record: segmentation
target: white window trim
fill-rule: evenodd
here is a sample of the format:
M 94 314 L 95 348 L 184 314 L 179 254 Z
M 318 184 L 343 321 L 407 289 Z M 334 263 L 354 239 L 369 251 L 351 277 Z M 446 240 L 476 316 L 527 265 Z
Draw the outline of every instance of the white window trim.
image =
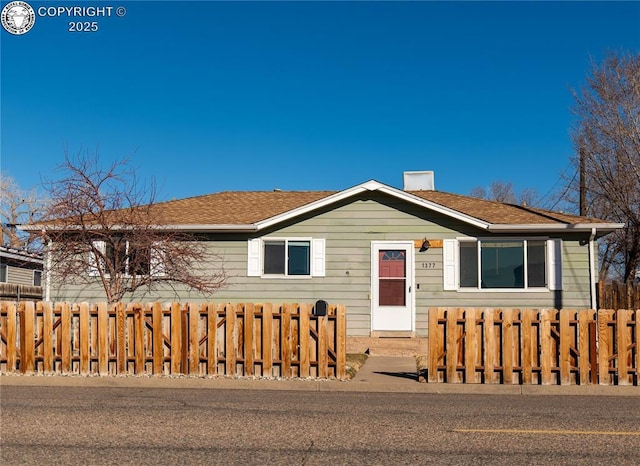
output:
M 299 237 L 279 237 L 266 237 L 250 239 L 248 243 L 247 268 L 247 276 L 259 277 L 267 279 L 272 279 L 305 280 L 320 277 L 324 277 L 326 273 L 326 260 L 325 256 L 326 242 L 325 238 Z M 310 275 L 264 274 L 264 243 L 270 241 L 285 241 L 285 244 L 290 241 L 308 241 L 310 245 Z M 289 250 L 285 246 L 285 251 Z
M 162 253 L 157 249 L 152 246 L 151 250 L 150 267 L 150 277 L 164 277 L 166 274 L 166 269 L 162 260 Z M 90 261 L 89 270 L 89 276 L 96 277 L 100 275 L 96 264 L 96 258 L 90 251 L 89 263 Z M 133 276 L 127 272 L 129 272 L 129 242 L 127 239 L 126 244 L 126 255 L 127 257 L 125 267 L 126 273 L 122 276 L 129 279 Z M 96 241 L 93 241 L 94 247 L 100 251 L 103 255 L 106 254 L 106 245 L 105 241 L 100 240 Z M 154 274 L 154 269 L 158 269 Z M 108 277 L 111 275 L 107 274 L 105 275 Z
M 444 239 L 443 244 L 443 290 L 448 291 L 455 291 L 465 293 L 537 293 L 553 291 L 562 289 L 562 240 L 543 237 L 503 237 L 499 238 L 483 237 L 479 238 L 467 237 L 460 237 L 455 239 Z M 525 274 L 523 288 L 481 288 L 478 283 L 478 287 L 460 287 L 460 280 L 459 246 L 461 242 L 496 241 L 496 240 L 513 241 L 523 241 L 525 252 L 524 260 Z M 546 256 L 545 265 L 546 287 L 527 287 L 527 262 L 526 241 L 546 241 Z M 481 248 L 478 248 L 478 281 L 481 276 Z

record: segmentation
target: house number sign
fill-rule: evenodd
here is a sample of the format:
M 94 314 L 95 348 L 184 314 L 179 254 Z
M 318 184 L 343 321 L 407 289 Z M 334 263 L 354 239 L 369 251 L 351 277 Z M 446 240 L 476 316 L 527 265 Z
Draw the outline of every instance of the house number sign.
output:
M 422 262 L 421 264 L 421 268 L 426 269 L 432 269 L 436 268 L 436 263 L 434 262 Z

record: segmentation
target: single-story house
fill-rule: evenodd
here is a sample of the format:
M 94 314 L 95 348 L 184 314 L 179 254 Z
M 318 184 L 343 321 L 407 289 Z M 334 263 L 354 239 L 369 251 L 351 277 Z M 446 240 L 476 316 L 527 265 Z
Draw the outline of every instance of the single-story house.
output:
M 353 339 L 388 336 L 427 337 L 428 308 L 441 306 L 521 308 L 591 308 L 596 307 L 597 239 L 624 225 L 530 207 L 483 200 L 433 189 L 433 172 L 406 172 L 403 190 L 373 180 L 339 191 L 309 191 L 223 192 L 160 203 L 155 207 L 162 211 L 167 228 L 196 234 L 223 258 L 228 278 L 227 285 L 213 295 L 213 300 L 223 302 L 314 302 L 319 300 L 346 305 L 348 336 Z M 96 286 L 53 286 L 48 295 L 53 300 L 82 301 L 104 301 L 104 295 L 96 281 Z M 168 289 L 153 296 L 153 300 L 176 301 L 175 289 Z M 176 297 L 183 301 L 202 301 L 210 298 L 187 292 Z
M 42 299 L 42 295 L 43 259 L 42 254 L 22 249 L 5 246 L 0 246 L 0 299 Z

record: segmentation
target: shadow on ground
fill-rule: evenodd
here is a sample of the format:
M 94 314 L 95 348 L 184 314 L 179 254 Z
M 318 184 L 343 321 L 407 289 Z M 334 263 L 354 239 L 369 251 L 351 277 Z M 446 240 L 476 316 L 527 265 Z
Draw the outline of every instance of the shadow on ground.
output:
M 413 380 L 417 381 L 418 380 L 417 375 L 415 372 L 391 372 L 377 371 L 373 374 L 377 374 L 389 376 L 401 378 Z

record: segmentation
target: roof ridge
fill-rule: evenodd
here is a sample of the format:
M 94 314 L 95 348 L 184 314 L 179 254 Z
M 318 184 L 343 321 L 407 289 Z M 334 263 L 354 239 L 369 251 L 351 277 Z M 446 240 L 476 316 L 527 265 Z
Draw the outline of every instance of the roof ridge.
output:
M 337 190 L 289 190 L 275 189 L 273 190 L 227 190 L 191 196 L 160 201 L 153 203 L 153 205 L 157 205 L 181 201 L 195 200 L 223 194 L 247 194 L 254 193 L 258 194 L 275 193 L 326 193 L 331 194 L 341 192 Z

